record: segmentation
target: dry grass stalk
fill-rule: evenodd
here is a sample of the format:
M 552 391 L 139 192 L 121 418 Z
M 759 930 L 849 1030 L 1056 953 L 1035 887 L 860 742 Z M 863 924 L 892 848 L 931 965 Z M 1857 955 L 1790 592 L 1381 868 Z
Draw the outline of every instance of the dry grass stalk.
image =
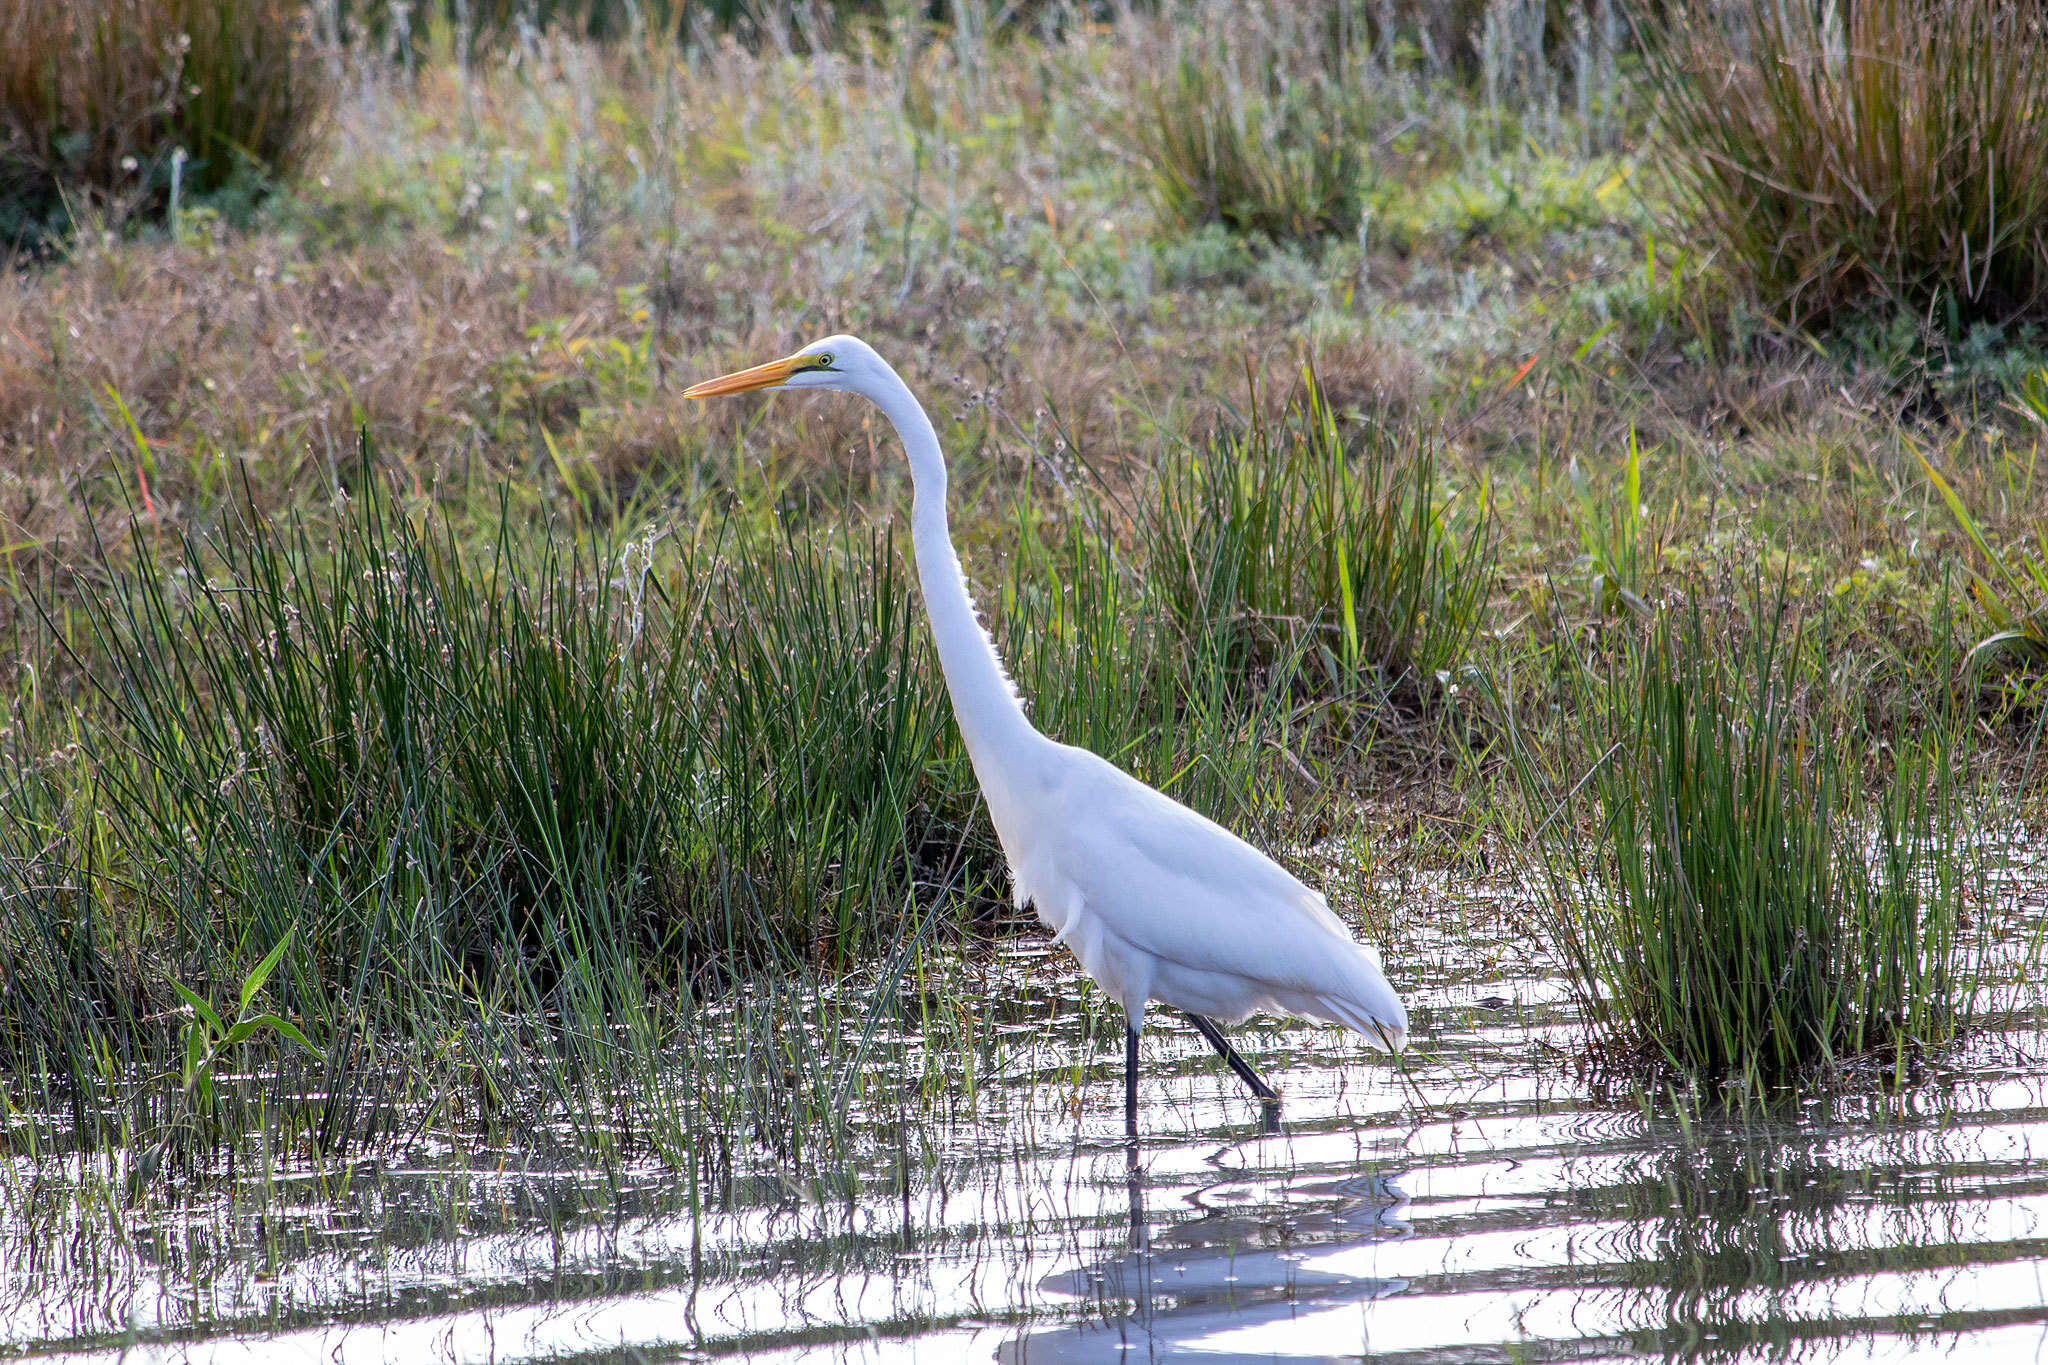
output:
M 161 211 L 169 202 L 174 169 L 185 193 L 209 194 L 250 171 L 276 179 L 296 172 L 309 154 L 327 102 L 326 76 L 307 51 L 304 9 L 281 0 L 100 0 L 84 5 L 59 0 L 0 0 L 0 226 L 14 242 L 35 245 L 38 236 L 88 212 L 117 220 L 138 211 Z
M 2011 0 L 1877 0 L 1841 7 L 1749 0 L 1729 27 L 1688 15 L 1649 48 L 1663 68 L 1667 127 L 1682 156 L 1675 164 L 1675 186 L 1686 237 L 1715 250 L 1792 326 L 1824 325 L 1843 312 L 1889 303 L 1950 328 L 2040 315 L 2048 295 L 2048 29 L 2036 7 Z

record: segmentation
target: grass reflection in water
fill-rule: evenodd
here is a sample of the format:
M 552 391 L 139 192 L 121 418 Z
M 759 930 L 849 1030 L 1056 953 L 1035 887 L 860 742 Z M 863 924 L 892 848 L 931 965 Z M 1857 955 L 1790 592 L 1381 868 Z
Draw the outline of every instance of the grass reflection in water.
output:
M 11 1353 L 113 1360 L 135 1346 L 169 1357 L 692 1359 L 741 1351 L 750 1359 L 1109 1361 L 1200 1351 L 1219 1360 L 1887 1357 L 1940 1348 L 1954 1359 L 2031 1359 L 2048 1326 L 2034 1262 L 2048 1251 L 2048 1090 L 2038 1015 L 1971 1045 L 1936 1082 L 1898 1094 L 1735 1109 L 1680 1096 L 1629 1104 L 1599 1097 L 1544 1056 L 1542 1037 L 1570 1017 L 1544 978 L 1438 979 L 1420 993 L 1439 1041 L 1411 1065 L 1412 1092 L 1328 1030 L 1290 1025 L 1261 1040 L 1289 1095 L 1286 1130 L 1268 1137 L 1191 1031 L 1163 1034 L 1141 1094 L 1158 1131 L 1209 1137 L 1147 1142 L 1134 1173 L 1119 1136 L 1112 1016 L 1067 1001 L 958 1120 L 910 1135 L 887 1114 L 855 1121 L 867 1154 L 855 1189 L 795 1185 L 769 1159 L 736 1173 L 723 1206 L 691 1208 L 686 1185 L 658 1168 L 537 1169 L 514 1155 L 428 1149 L 311 1174 L 282 1163 L 216 1181 L 216 1191 L 125 1210 L 117 1167 L 99 1158 L 18 1158 L 7 1167 L 0 1236 L 0 1340 Z M 994 985 L 1028 1001 L 1045 973 L 1035 954 L 1016 954 L 991 967 Z

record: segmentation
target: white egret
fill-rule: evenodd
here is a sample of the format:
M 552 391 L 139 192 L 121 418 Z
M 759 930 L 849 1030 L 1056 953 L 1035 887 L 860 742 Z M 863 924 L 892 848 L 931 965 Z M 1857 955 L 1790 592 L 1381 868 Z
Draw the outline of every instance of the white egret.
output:
M 1127 774 L 1093 752 L 1051 740 L 1032 726 L 976 612 L 948 528 L 946 467 L 932 422 L 893 368 L 865 343 L 844 335 L 826 338 L 783 358 L 694 385 L 684 396 L 704 398 L 773 388 L 838 390 L 865 396 L 889 418 L 903 443 L 914 482 L 912 533 L 919 581 L 955 715 L 1010 869 L 1017 905 L 1028 905 L 1126 1014 L 1126 1128 L 1135 1138 L 1137 1046 L 1147 1004 L 1153 999 L 1183 1011 L 1264 1105 L 1278 1105 L 1279 1097 L 1225 1039 L 1214 1019 L 1238 1021 L 1256 1011 L 1290 1013 L 1346 1025 L 1389 1052 L 1405 1046 L 1407 1015 L 1372 949 L 1355 941 L 1321 896 L 1233 833 Z

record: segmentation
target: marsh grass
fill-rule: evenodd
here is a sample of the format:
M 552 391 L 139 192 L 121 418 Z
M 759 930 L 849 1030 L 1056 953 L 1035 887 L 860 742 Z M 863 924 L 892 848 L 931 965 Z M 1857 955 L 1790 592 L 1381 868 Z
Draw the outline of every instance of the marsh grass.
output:
M 1847 313 L 1879 311 L 1925 320 L 1956 344 L 1971 326 L 2040 317 L 2048 282 L 2048 146 L 2040 113 L 2048 104 L 2048 35 L 2029 6 L 2005 0 L 1878 0 L 1842 7 L 1752 0 L 1732 7 L 1728 24 L 1702 10 L 1680 10 L 1645 43 L 1662 97 L 1665 128 L 1676 155 L 1671 163 L 1674 216 L 1687 240 L 1719 253 L 1768 310 L 1794 327 L 1829 328 Z
M 1275 760 L 1287 746 L 1295 712 L 1293 694 L 1305 663 L 1298 640 L 1274 656 L 1263 681 L 1247 679 L 1224 654 L 1230 640 L 1220 631 L 1191 640 L 1162 599 L 1178 565 L 1162 567 L 1146 558 L 1147 545 L 1125 548 L 1099 533 L 1115 509 L 1083 492 L 1068 513 L 1050 524 L 1020 515 L 1015 549 L 999 599 L 998 638 L 1035 724 L 1052 737 L 1092 749 L 1205 814 L 1264 844 L 1292 823 L 1285 805 L 1289 793 Z
M 1000 919 L 1001 868 L 899 546 L 781 496 L 642 541 L 525 521 L 505 494 L 487 531 L 466 537 L 432 503 L 403 501 L 367 448 L 324 524 L 231 510 L 205 538 L 140 524 L 106 546 L 85 581 L 48 597 L 9 747 L 24 760 L 0 818 L 10 910 L 0 940 L 13 998 L 0 1049 L 40 1112 L 69 1108 L 77 1141 L 126 1143 L 188 1171 L 260 1128 L 267 1140 L 327 1153 L 377 1145 L 421 1126 L 566 1144 L 609 1160 L 646 1148 L 729 1172 L 737 1149 L 760 1145 L 800 1165 L 845 1149 L 848 1098 L 899 1083 L 864 1069 L 903 971 Z M 1013 582 L 990 613 L 1045 724 L 1256 836 L 1278 818 L 1293 673 L 1278 659 L 1271 687 L 1251 692 L 1153 611 L 1141 567 L 1090 532 L 1107 509 L 1090 501 L 1066 518 L 1021 517 Z M 949 1024 L 921 1052 L 893 1044 L 905 1093 L 942 1097 Z
M 1963 662 L 1966 668 L 2005 674 L 2023 692 L 2029 671 L 2037 678 L 2048 665 L 2048 531 L 2036 526 L 2030 536 L 2022 529 L 2002 547 L 1993 543 L 1992 535 L 1947 477 L 1922 453 L 1919 462 L 1959 527 L 1964 531 L 1976 556 L 1968 571 L 1971 596 L 1992 630 L 1974 644 Z M 2031 464 L 2025 478 L 2032 482 Z
M 459 1053 L 489 1032 L 501 1006 L 559 1015 L 584 991 L 605 1013 L 635 987 L 634 954 L 671 946 L 664 907 L 675 894 L 673 822 L 694 742 L 667 620 L 593 553 L 522 536 L 506 511 L 488 548 L 463 548 L 444 524 L 414 523 L 368 478 L 324 538 L 301 522 L 241 521 L 209 539 L 130 537 L 140 556 L 127 568 L 103 561 L 103 579 L 58 629 L 57 662 L 90 688 L 75 732 L 76 760 L 45 769 L 42 800 L 9 805 L 9 840 L 35 850 L 7 887 L 24 988 L 79 1003 L 11 1016 L 7 1051 L 17 1065 L 39 1058 L 70 1088 L 90 1094 L 106 1084 L 110 1038 L 142 1074 L 180 1014 L 172 989 L 225 1000 L 275 945 L 293 943 L 266 985 L 270 1002 L 327 1050 L 317 1073 L 286 1055 L 204 1141 L 220 1141 L 267 1101 L 320 1146 L 345 1146 L 404 1106 L 436 1032 Z M 478 1059 L 477 1077 L 508 1077 L 498 1061 Z M 326 1093 L 315 1105 L 286 1102 L 298 1088 Z
M 635 41 L 599 48 L 543 33 L 513 60 L 407 66 L 346 52 L 335 153 L 253 223 L 115 240 L 0 281 L 0 419 L 10 713 L 0 725 L 0 1090 L 10 1142 L 152 1147 L 197 1174 L 218 1154 L 402 1151 L 413 1139 L 609 1164 L 658 1153 L 709 1203 L 746 1166 L 818 1190 L 851 1143 L 943 1147 L 1017 1027 L 981 1004 L 984 933 L 1015 929 L 898 538 L 884 531 L 904 483 L 883 423 L 850 398 L 696 406 L 673 381 L 782 352 L 828 328 L 868 334 L 930 403 L 955 466 L 955 528 L 986 619 L 1041 726 L 1104 753 L 1296 864 L 1355 909 L 1372 873 L 1481 858 L 1503 815 L 1482 793 L 1485 761 L 1437 763 L 1450 727 L 1406 725 L 1404 688 L 1636 629 L 1623 611 L 1706 562 L 1736 574 L 1787 556 L 1850 604 L 1833 675 L 1880 735 L 1900 729 L 1891 701 L 1860 682 L 1880 655 L 1916 686 L 1948 661 L 1925 646 L 1942 570 L 1964 539 L 1897 485 L 1897 413 L 1811 357 L 1785 374 L 1676 321 L 1708 260 L 1671 272 L 1631 186 L 1640 157 L 1576 159 L 1554 63 L 1569 45 L 1584 110 L 1639 108 L 1634 76 L 1564 4 L 1252 6 L 1200 1 L 1024 30 L 849 25 L 844 44 Z M 1268 25 L 1228 114 L 1370 94 L 1380 111 L 1370 230 L 1266 247 L 1214 226 L 1183 236 L 1144 202 L 1151 172 L 1122 144 L 1141 87 L 1226 24 Z M 243 982 L 279 943 L 290 944 L 248 1010 L 295 1023 L 320 1056 L 264 1031 L 215 1049 L 210 1113 L 180 1118 L 192 991 L 227 1022 Z M 1337 440 L 1298 410 L 1243 423 L 1225 394 L 1241 369 L 1268 395 L 1320 348 Z M 1635 427 L 1657 462 L 1567 507 L 1546 471 Z M 1394 781 L 1367 745 L 1386 719 L 1419 738 L 1413 839 L 1369 834 Z M 1510 589 L 1591 565 L 1597 591 L 1523 611 Z M 1576 738 L 1548 730 L 1535 758 L 1561 770 Z M 381 462 L 367 482 L 350 469 L 362 428 Z M 1996 510 L 2028 527 L 2038 483 Z M 1391 954 L 1404 989 L 1432 968 Z M 1484 468 L 1485 496 L 1447 490 Z
M 1375 109 L 1365 93 L 1340 75 L 1289 76 L 1283 69 L 1247 74 L 1231 69 L 1222 53 L 1208 47 L 1181 58 L 1170 73 L 1145 86 L 1134 128 L 1136 143 L 1150 168 L 1152 192 L 1164 217 L 1189 227 L 1216 222 L 1241 235 L 1261 234 L 1272 240 L 1305 239 L 1356 228 L 1368 168 L 1367 137 Z
M 1822 687 L 1806 637 L 1762 593 L 1745 628 L 1713 623 L 1697 609 L 1663 617 L 1604 674 L 1582 674 L 1573 697 L 1582 769 L 1549 781 L 1525 747 L 1516 760 L 1531 819 L 1532 857 L 1547 892 L 1539 924 L 1569 973 L 1596 1040 L 1614 1056 L 1654 1058 L 1687 1074 L 1757 1087 L 1790 1081 L 1873 1055 L 1892 1059 L 1946 1041 L 1971 1020 L 1982 957 L 1972 919 L 1988 913 L 1967 727 L 1936 714 L 1924 730 L 1881 751 L 1811 693 Z
M 450 1066 L 476 1083 L 469 1117 L 524 1125 L 549 1112 L 606 1113 L 582 1088 L 609 1092 L 621 1059 L 648 1067 L 698 994 L 715 994 L 739 975 L 850 957 L 877 921 L 915 912 L 916 810 L 971 814 L 930 749 L 941 712 L 885 542 L 850 542 L 842 559 L 685 546 L 656 566 L 645 546 L 601 546 L 518 524 L 504 502 L 491 540 L 465 545 L 446 522 L 404 511 L 367 471 L 325 538 L 300 521 L 239 520 L 207 540 L 136 535 L 132 566 L 103 562 L 101 581 L 52 632 L 40 677 L 70 676 L 89 686 L 75 725 L 48 708 L 16 740 L 40 758 L 8 800 L 7 954 L 22 1011 L 8 1014 L 5 1055 L 78 1096 L 105 1093 L 114 1055 L 148 1070 L 184 1015 L 178 996 L 227 1001 L 276 944 L 292 943 L 264 988 L 274 1010 L 325 1048 L 325 1076 L 280 1053 L 266 1084 L 277 1114 L 299 1113 L 323 1147 L 367 1137 Z M 248 1097 L 220 1107 L 214 1141 L 249 1120 Z M 294 1085 L 332 1097 L 308 1107 L 284 1102 Z M 719 575 L 732 596 L 706 605 Z M 81 1137 L 103 1126 L 78 1110 Z M 67 749 L 41 723 L 70 730 Z
M 1604 612 L 1613 615 L 1624 609 L 1647 621 L 1655 614 L 1643 594 L 1651 579 L 1660 573 L 1663 543 L 1658 527 L 1650 522 L 1642 496 L 1642 447 L 1632 430 L 1618 490 L 1599 486 L 1585 465 L 1575 460 L 1566 469 L 1575 504 L 1573 520 L 1581 550 L 1580 562 L 1588 573 L 1591 600 Z
M 36 250 L 89 215 L 118 223 L 131 215 L 162 216 L 180 192 L 188 202 L 238 187 L 246 199 L 298 172 L 311 151 L 329 100 L 326 72 L 309 50 L 305 13 L 278 0 L 108 0 L 82 5 L 10 0 L 0 7 L 0 245 Z
M 729 938 L 718 957 L 742 956 L 756 925 L 804 926 L 786 939 L 842 968 L 867 955 L 875 929 L 938 888 L 977 892 L 993 873 L 1001 856 L 975 818 L 978 799 L 971 773 L 953 749 L 950 709 L 902 559 L 887 538 L 857 534 L 827 547 L 792 529 L 766 549 L 736 553 L 702 584 L 708 603 L 694 647 L 695 707 L 711 742 L 704 771 L 718 775 L 716 792 L 698 791 L 691 805 L 700 812 L 684 874 L 713 902 L 699 910 Z
M 1228 428 L 1209 444 L 1164 462 L 1144 534 L 1154 580 L 1189 649 L 1237 676 L 1266 675 L 1298 644 L 1297 680 L 1326 693 L 1349 694 L 1364 685 L 1383 694 L 1424 695 L 1437 674 L 1461 665 L 1491 592 L 1495 550 L 1483 486 L 1469 501 L 1444 495 L 1438 484 L 1441 434 L 1381 410 L 1353 420 L 1336 416 L 1311 372 L 1280 417 Z
M 1615 72 L 1626 29 L 1619 0 L 1478 0 L 1466 3 L 1211 4 L 1160 5 L 1155 35 L 1163 35 L 1131 90 L 1126 124 L 1151 196 L 1165 224 L 1191 228 L 1214 223 L 1256 242 L 1285 244 L 1384 231 L 1391 212 L 1396 241 L 1404 234 L 1411 165 L 1489 159 L 1506 147 L 1578 144 L 1585 152 L 1611 141 L 1624 116 L 1625 98 Z M 1437 120 L 1430 111 L 1448 90 L 1473 94 L 1476 116 Z

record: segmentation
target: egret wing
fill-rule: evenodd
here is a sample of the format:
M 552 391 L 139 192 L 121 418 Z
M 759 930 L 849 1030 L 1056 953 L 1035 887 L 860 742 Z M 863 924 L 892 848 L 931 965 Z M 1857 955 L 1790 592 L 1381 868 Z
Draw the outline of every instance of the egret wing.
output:
M 1319 895 L 1236 835 L 1091 754 L 1093 771 L 1084 774 L 1059 867 L 1095 918 L 1135 949 L 1197 970 L 1227 972 L 1317 990 L 1332 954 L 1361 948 Z

